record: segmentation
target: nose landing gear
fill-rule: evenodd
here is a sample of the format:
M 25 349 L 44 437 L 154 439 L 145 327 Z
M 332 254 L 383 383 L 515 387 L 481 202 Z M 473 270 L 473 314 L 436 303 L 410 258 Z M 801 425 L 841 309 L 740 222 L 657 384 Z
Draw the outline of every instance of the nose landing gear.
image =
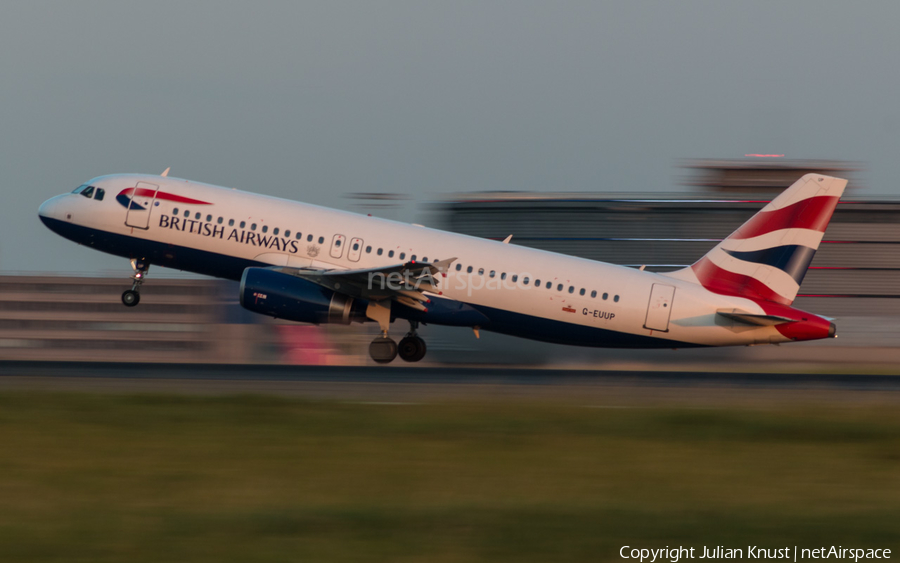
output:
M 128 307 L 134 307 L 138 305 L 140 301 L 140 287 L 149 268 L 149 264 L 143 259 L 138 259 L 132 258 L 131 265 L 134 271 L 132 276 L 133 282 L 131 289 L 127 290 L 122 293 L 121 299 L 123 304 Z

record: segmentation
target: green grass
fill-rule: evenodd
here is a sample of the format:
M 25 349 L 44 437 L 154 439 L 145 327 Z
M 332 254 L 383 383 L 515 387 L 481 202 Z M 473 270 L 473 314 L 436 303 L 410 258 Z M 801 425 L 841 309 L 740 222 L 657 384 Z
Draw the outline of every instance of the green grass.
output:
M 430 561 L 617 561 L 619 546 L 847 546 L 900 548 L 900 413 L 887 407 L 748 410 L 592 409 L 565 405 L 496 403 L 387 406 L 344 404 L 246 396 L 212 398 L 34 393 L 0 393 L 0 561 Z

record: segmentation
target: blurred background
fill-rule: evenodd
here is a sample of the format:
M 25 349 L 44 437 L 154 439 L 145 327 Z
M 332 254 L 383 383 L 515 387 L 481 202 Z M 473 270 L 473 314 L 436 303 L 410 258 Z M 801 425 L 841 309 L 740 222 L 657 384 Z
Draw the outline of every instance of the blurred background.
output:
M 896 158 L 900 151 L 899 76 L 888 71 L 900 55 L 900 43 L 891 26 L 900 14 L 896 2 L 877 2 L 855 7 L 842 2 L 749 3 L 457 2 L 450 4 L 339 2 L 83 2 L 7 3 L 0 7 L 0 166 L 4 187 L 0 192 L 0 358 L 111 359 L 120 348 L 146 360 L 351 364 L 364 362 L 365 330 L 285 326 L 242 314 L 229 284 L 155 268 L 146 287 L 145 306 L 131 312 L 114 306 L 131 270 L 119 259 L 68 245 L 39 224 L 35 212 L 41 202 L 103 173 L 125 172 L 158 173 L 170 166 L 176 176 L 493 238 L 514 234 L 512 242 L 657 271 L 692 262 L 803 171 L 816 170 L 853 178 L 804 285 L 798 306 L 838 318 L 838 342 L 768 349 L 640 354 L 640 361 L 674 363 L 835 360 L 854 356 L 873 364 L 893 365 L 897 303 Z M 636 362 L 635 355 L 516 342 L 493 334 L 476 341 L 468 331 L 428 329 L 429 361 L 542 365 L 624 365 Z
M 802 175 L 812 170 L 851 179 L 802 286 L 794 306 L 837 319 L 839 339 L 791 345 L 725 349 L 635 351 L 573 348 L 489 334 L 476 339 L 470 330 L 444 327 L 423 327 L 429 350 L 425 365 L 516 365 L 557 368 L 722 370 L 745 369 L 767 370 L 844 369 L 871 371 L 895 370 L 900 364 L 900 328 L 895 320 L 900 311 L 900 197 L 866 195 L 860 180 L 863 164 L 846 161 L 747 157 L 733 160 L 691 160 L 680 162 L 676 173 L 682 191 L 669 193 L 493 191 L 446 194 L 422 204 L 412 216 L 407 208 L 410 196 L 397 193 L 351 193 L 344 207 L 389 216 L 422 217 L 438 228 L 498 240 L 513 234 L 512 243 L 653 271 L 671 271 L 691 264 Z M 119 296 L 128 283 L 122 272 L 63 274 L 0 275 L 0 359 L 105 361 L 178 362 L 253 364 L 371 365 L 366 346 L 378 328 L 370 325 L 314 326 L 274 320 L 245 311 L 238 305 L 238 283 L 190 276 L 171 277 L 172 272 L 157 268 L 152 271 L 140 308 L 123 308 Z

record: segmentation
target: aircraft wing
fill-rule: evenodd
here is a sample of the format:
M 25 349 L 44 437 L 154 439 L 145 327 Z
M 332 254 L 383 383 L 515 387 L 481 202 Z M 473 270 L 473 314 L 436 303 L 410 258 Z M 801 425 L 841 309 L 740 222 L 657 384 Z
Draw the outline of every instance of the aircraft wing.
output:
M 426 311 L 424 304 L 430 301 L 425 292 L 440 294 L 439 283 L 456 257 L 431 263 L 412 261 L 379 268 L 347 270 L 280 267 L 272 268 L 278 271 L 299 277 L 348 296 L 375 301 L 390 299 L 418 310 Z

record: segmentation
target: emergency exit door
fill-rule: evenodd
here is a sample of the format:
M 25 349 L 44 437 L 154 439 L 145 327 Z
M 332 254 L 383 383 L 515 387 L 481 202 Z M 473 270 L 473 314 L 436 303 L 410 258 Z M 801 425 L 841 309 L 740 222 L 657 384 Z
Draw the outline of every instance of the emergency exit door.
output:
M 151 211 L 155 202 L 157 193 L 159 189 L 158 185 L 152 184 L 145 182 L 138 182 L 133 188 L 129 188 L 120 193 L 117 199 L 121 203 L 125 203 L 127 209 L 125 223 L 128 226 L 143 229 L 148 229 L 150 219 Z
M 675 290 L 674 286 L 662 284 L 652 284 L 651 293 L 644 325 L 644 328 L 657 331 L 667 332 Z

